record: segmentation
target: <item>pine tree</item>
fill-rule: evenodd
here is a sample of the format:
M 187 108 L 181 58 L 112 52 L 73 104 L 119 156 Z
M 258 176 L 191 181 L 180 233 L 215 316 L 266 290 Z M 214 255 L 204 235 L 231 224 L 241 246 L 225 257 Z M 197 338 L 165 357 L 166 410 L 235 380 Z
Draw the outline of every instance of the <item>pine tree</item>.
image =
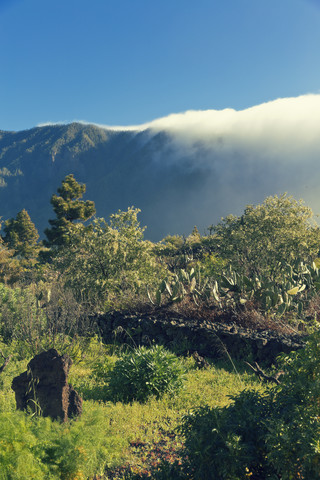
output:
M 13 283 L 18 280 L 17 272 L 19 269 L 17 263 L 17 261 L 13 259 L 14 250 L 8 248 L 8 247 L 4 242 L 2 237 L 0 234 L 0 283 Z M 2 226 L 2 222 L 0 220 L 0 230 Z
M 3 230 L 5 234 L 3 239 L 9 248 L 15 250 L 15 255 L 19 255 L 25 258 L 29 258 L 34 256 L 36 252 L 36 246 L 39 236 L 38 232 L 27 211 L 24 209 L 17 214 L 16 218 L 12 218 L 5 221 Z
M 58 248 L 68 244 L 70 229 L 74 222 L 84 222 L 93 216 L 96 213 L 94 201 L 85 201 L 81 200 L 86 190 L 85 184 L 81 184 L 76 181 L 73 174 L 68 174 L 57 191 L 59 195 L 54 194 L 51 198 L 51 203 L 57 218 L 48 221 L 52 228 L 47 228 L 44 232 L 48 240 L 44 240 L 44 246 L 51 248 Z

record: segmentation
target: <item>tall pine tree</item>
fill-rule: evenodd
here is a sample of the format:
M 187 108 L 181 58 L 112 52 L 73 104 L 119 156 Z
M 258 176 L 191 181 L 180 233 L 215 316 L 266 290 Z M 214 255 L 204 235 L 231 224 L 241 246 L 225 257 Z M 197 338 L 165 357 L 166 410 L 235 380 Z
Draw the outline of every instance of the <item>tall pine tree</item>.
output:
M 36 244 L 39 237 L 38 232 L 27 211 L 24 209 L 18 213 L 16 217 L 5 221 L 3 230 L 4 234 L 3 239 L 9 248 L 14 250 L 15 255 L 19 255 L 25 258 L 30 258 L 35 256 L 37 252 Z
M 70 230 L 74 222 L 84 222 L 93 216 L 96 211 L 94 202 L 89 200 L 85 201 L 81 200 L 86 190 L 85 184 L 81 184 L 76 181 L 73 174 L 68 174 L 57 191 L 58 195 L 54 194 L 51 198 L 51 203 L 57 218 L 48 221 L 52 228 L 47 228 L 44 233 L 48 239 L 43 241 L 45 246 L 51 249 L 57 249 L 68 244 Z

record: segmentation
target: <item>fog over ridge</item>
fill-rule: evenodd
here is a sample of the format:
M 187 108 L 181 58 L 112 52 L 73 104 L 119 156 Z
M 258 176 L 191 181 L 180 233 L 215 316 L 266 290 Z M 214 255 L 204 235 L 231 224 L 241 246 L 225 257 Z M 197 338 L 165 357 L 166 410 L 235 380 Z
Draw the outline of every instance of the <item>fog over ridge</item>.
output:
M 232 213 L 239 214 L 248 203 L 261 203 L 267 195 L 287 193 L 297 198 L 303 198 L 313 209 L 316 214 L 320 213 L 320 202 L 318 191 L 320 180 L 320 94 L 308 94 L 295 97 L 281 98 L 240 110 L 229 108 L 221 110 L 190 110 L 183 113 L 172 114 L 141 125 L 128 127 L 104 127 L 113 130 L 132 130 L 142 138 L 164 135 L 163 147 L 153 152 L 149 159 L 151 163 L 164 166 L 169 173 L 170 165 L 176 165 L 185 171 L 194 172 L 195 178 L 202 170 L 201 179 L 185 198 L 185 205 L 202 227 L 209 224 L 209 217 L 214 223 L 222 216 Z
M 204 232 L 207 227 L 229 214 L 241 214 L 246 205 L 261 203 L 269 195 L 280 195 L 286 192 L 297 199 L 302 198 L 313 210 L 315 214 L 320 214 L 320 197 L 318 193 L 320 182 L 320 94 L 309 94 L 296 97 L 278 99 L 238 111 L 231 108 L 220 110 L 192 110 L 167 116 L 141 125 L 123 127 L 119 126 L 95 125 L 114 132 L 112 147 L 106 158 L 116 152 L 111 168 L 119 168 L 118 180 L 121 191 L 120 201 L 135 205 L 142 209 L 142 222 L 147 225 L 152 238 L 159 239 L 167 233 L 189 233 L 195 224 Z M 96 182 L 105 175 L 109 175 L 107 164 L 103 168 L 103 161 L 100 166 L 103 172 L 88 185 L 88 195 L 94 199 Z M 112 180 L 106 191 L 116 185 Z M 82 180 L 88 181 L 85 175 Z M 99 210 L 103 208 L 104 200 Z
M 179 147 L 191 148 L 198 145 L 224 153 L 239 151 L 246 153 L 249 157 L 258 154 L 257 161 L 260 157 L 278 160 L 279 155 L 290 160 L 299 159 L 301 154 L 306 155 L 318 155 L 320 151 L 320 94 L 307 94 L 296 97 L 280 98 L 241 110 L 237 110 L 230 108 L 219 110 L 210 109 L 206 110 L 188 110 L 182 113 L 174 113 L 140 125 L 115 126 L 89 122 L 98 127 L 113 131 L 129 131 L 138 133 L 148 130 L 151 134 L 166 132 Z M 40 126 L 62 124 L 66 122 L 48 122 L 37 125 Z M 73 120 L 78 123 L 88 124 L 90 123 L 82 120 Z
M 320 214 L 320 201 L 318 192 L 320 181 L 320 94 L 311 94 L 292 98 L 282 98 L 239 111 L 233 109 L 198 111 L 189 111 L 153 121 L 149 127 L 153 132 L 166 131 L 171 137 L 175 152 L 168 161 L 185 161 L 196 169 L 201 168 L 208 170 L 202 193 L 207 200 L 203 204 L 203 218 L 208 216 L 208 209 L 215 210 L 224 216 L 229 213 L 239 214 L 248 203 L 261 203 L 266 196 L 287 192 L 297 198 L 303 198 L 306 204 L 310 205 L 316 214 Z
M 121 131 L 133 131 L 140 132 L 146 130 L 155 133 L 163 131 L 168 133 L 177 146 L 188 149 L 200 145 L 223 154 L 231 154 L 237 151 L 257 160 L 262 159 L 279 160 L 280 155 L 283 162 L 287 160 L 291 162 L 303 160 L 306 155 L 314 157 L 320 155 L 320 94 L 307 94 L 296 97 L 281 98 L 241 110 L 237 110 L 230 108 L 219 110 L 210 109 L 206 110 L 189 110 L 183 113 L 171 114 L 144 124 L 132 126 L 111 126 L 96 124 L 96 125 L 110 130 Z
M 165 130 L 182 146 L 190 147 L 199 142 L 222 153 L 229 154 L 236 151 L 241 151 L 249 157 L 255 157 L 257 161 L 261 158 L 266 158 L 278 160 L 280 156 L 282 161 L 301 161 L 305 155 L 315 157 L 320 154 L 320 94 L 310 94 L 294 98 L 284 98 L 276 100 L 239 111 L 232 109 L 197 111 L 188 111 L 184 113 L 171 115 L 151 122 L 149 128 L 155 131 Z

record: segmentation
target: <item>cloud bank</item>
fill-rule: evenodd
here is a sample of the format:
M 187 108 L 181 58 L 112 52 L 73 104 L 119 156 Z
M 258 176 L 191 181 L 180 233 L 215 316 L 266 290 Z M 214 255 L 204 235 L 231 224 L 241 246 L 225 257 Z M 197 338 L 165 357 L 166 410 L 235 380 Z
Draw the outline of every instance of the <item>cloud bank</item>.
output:
M 315 156 L 320 154 L 320 94 L 308 94 L 297 97 L 282 98 L 268 102 L 239 111 L 233 109 L 196 111 L 192 110 L 163 117 L 141 125 L 116 126 L 93 123 L 98 127 L 114 131 L 130 131 L 139 133 L 148 130 L 152 133 L 166 132 L 179 147 L 189 149 L 201 144 L 206 147 L 221 154 L 231 154 L 235 152 L 240 152 L 259 161 L 259 159 L 278 159 L 280 155 L 283 161 L 303 160 L 306 156 Z M 37 125 L 40 126 L 60 124 L 65 122 L 48 122 Z M 88 124 L 88 122 L 81 120 L 73 120 L 79 123 Z
M 150 161 L 163 166 L 171 176 L 170 168 L 175 165 L 185 172 L 189 170 L 194 177 L 201 178 L 196 186 L 190 188 L 184 200 L 189 212 L 195 210 L 194 215 L 205 225 L 210 217 L 215 222 L 222 216 L 232 213 L 239 214 L 247 204 L 261 202 L 269 195 L 281 194 L 285 192 L 297 198 L 303 198 L 313 209 L 315 213 L 320 213 L 320 197 L 319 193 L 320 177 L 320 94 L 308 94 L 293 98 L 282 98 L 239 111 L 232 109 L 197 111 L 193 110 L 167 116 L 142 125 L 122 128 L 116 126 L 116 130 L 135 130 L 140 137 L 145 132 L 145 139 L 148 133 L 150 137 L 165 135 L 164 141 L 155 143 L 156 147 L 150 154 Z
M 170 162 L 183 162 L 193 170 L 205 169 L 201 191 L 202 201 L 197 205 L 198 211 L 203 211 L 203 218 L 207 218 L 210 211 L 224 216 L 229 213 L 239 214 L 248 203 L 260 203 L 269 195 L 281 194 L 285 192 L 297 198 L 303 198 L 306 203 L 311 206 L 316 214 L 320 214 L 320 94 L 310 94 L 292 98 L 282 98 L 240 111 L 234 109 L 198 111 L 190 111 L 180 114 L 175 114 L 151 122 L 146 128 L 155 133 L 166 131 L 171 136 L 173 153 L 161 161 Z
M 134 205 L 142 210 L 140 218 L 142 225 L 147 225 L 147 237 L 156 241 L 171 233 L 189 234 L 195 224 L 203 234 L 209 225 L 216 223 L 229 214 L 241 215 L 246 205 L 262 203 L 267 196 L 286 192 L 297 199 L 302 198 L 316 214 L 320 214 L 320 94 L 310 94 L 292 98 L 282 98 L 239 111 L 233 109 L 194 111 L 170 115 L 141 125 L 117 126 L 97 125 L 115 133 L 110 135 L 101 135 L 102 140 L 98 148 L 88 152 L 90 161 L 67 154 L 57 159 L 54 166 L 64 166 L 87 185 L 87 197 L 96 202 L 98 216 L 108 217 L 111 212 Z
M 101 127 L 116 131 L 134 131 L 139 132 L 147 130 L 153 133 L 165 132 L 171 137 L 174 144 L 188 155 L 200 145 L 215 154 L 222 156 L 241 155 L 254 162 L 265 161 L 288 162 L 291 166 L 297 162 L 313 159 L 320 158 L 320 94 L 309 94 L 290 98 L 282 98 L 239 111 L 233 109 L 197 111 L 193 110 L 167 116 L 144 124 L 132 126 L 118 126 L 96 125 Z M 201 163 L 201 157 L 197 160 Z
M 129 131 L 136 139 L 132 144 L 136 150 L 127 152 L 132 161 L 138 163 L 143 158 L 147 166 L 141 189 L 145 191 L 149 187 L 149 198 L 157 190 L 160 181 L 163 185 L 162 194 L 157 201 L 151 202 L 146 224 L 150 226 L 154 215 L 161 218 L 171 233 L 178 231 L 187 232 L 196 222 L 199 227 L 204 228 L 230 213 L 241 214 L 246 205 L 260 203 L 269 195 L 288 193 L 298 199 L 302 198 L 320 215 L 320 94 L 309 94 L 293 98 L 282 98 L 239 111 L 232 109 L 196 111 L 174 114 L 140 125 L 126 127 L 99 125 L 104 128 L 115 131 Z M 140 181 L 143 173 L 139 172 Z M 153 176 L 148 176 L 151 171 Z
M 222 110 L 190 111 L 180 114 L 174 114 L 151 122 L 147 127 L 155 132 L 165 130 L 182 147 L 191 148 L 200 143 L 218 153 L 225 155 L 240 153 L 256 161 L 267 160 L 273 160 L 292 163 L 312 158 L 320 158 L 320 94 L 311 94 L 293 98 L 283 98 L 240 111 L 229 109 Z

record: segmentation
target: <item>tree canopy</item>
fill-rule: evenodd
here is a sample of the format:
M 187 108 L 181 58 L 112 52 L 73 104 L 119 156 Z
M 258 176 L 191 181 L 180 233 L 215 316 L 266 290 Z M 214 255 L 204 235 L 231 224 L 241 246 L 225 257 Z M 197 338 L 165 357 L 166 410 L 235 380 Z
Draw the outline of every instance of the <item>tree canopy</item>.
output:
M 38 232 L 27 211 L 24 209 L 17 214 L 16 218 L 7 219 L 4 223 L 4 234 L 3 239 L 9 248 L 15 250 L 15 255 L 19 255 L 26 258 L 29 258 L 35 255 L 36 251 L 36 246 L 39 236 Z
M 91 218 L 96 212 L 94 202 L 89 200 L 85 201 L 81 200 L 86 190 L 86 186 L 77 182 L 72 174 L 68 174 L 57 191 L 59 195 L 54 194 L 51 198 L 51 203 L 57 218 L 48 221 L 52 228 L 47 228 L 44 233 L 48 239 L 44 241 L 44 245 L 50 248 L 57 247 L 68 244 L 70 232 L 70 229 L 75 222 L 84 222 Z
M 285 264 L 298 260 L 308 262 L 314 259 L 319 251 L 320 239 L 319 227 L 312 221 L 313 215 L 312 209 L 306 206 L 301 200 L 297 201 L 286 194 L 279 196 L 268 196 L 261 205 L 247 205 L 243 215 L 239 216 L 230 215 L 225 218 L 217 225 L 213 227 L 212 245 L 222 258 L 227 259 L 233 267 L 247 274 L 257 274 L 264 273 L 270 276 L 270 280 L 275 279 Z
M 94 219 L 91 225 L 87 228 L 82 224 L 77 224 L 71 233 L 69 244 L 59 252 L 55 260 L 54 265 L 63 275 L 66 285 L 70 287 L 85 300 L 92 304 L 105 306 L 112 303 L 116 297 L 125 303 L 126 296 L 145 288 L 149 285 L 158 283 L 161 275 L 165 275 L 165 270 L 157 261 L 153 253 L 153 243 L 143 240 L 143 231 L 137 219 L 139 209 L 131 207 L 126 211 L 120 211 L 110 216 L 109 222 L 103 219 Z

